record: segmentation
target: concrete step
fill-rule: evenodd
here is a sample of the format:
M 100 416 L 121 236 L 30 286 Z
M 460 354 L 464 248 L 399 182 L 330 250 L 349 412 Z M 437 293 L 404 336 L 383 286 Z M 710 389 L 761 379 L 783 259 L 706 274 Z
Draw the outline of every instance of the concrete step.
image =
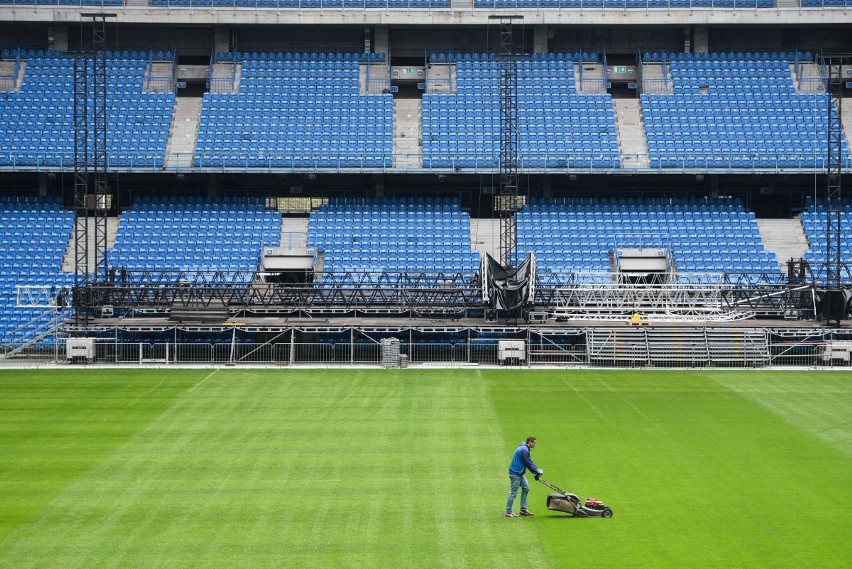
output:
M 200 119 L 202 101 L 201 97 L 178 97 L 175 101 L 172 122 L 170 129 L 164 164 L 166 168 L 179 167 L 191 167 L 197 141 L 198 126 Z
M 214 63 L 210 77 L 210 84 L 209 89 L 211 93 L 234 93 L 239 92 L 239 82 L 241 74 L 242 63 Z
M 287 216 L 282 216 L 281 227 L 281 234 L 279 246 L 291 251 L 295 254 L 307 254 L 308 216 L 302 216 L 295 217 Z
M 786 273 L 786 264 L 789 259 L 800 259 L 810 248 L 805 235 L 800 218 L 796 217 L 791 219 L 783 219 L 765 218 L 757 219 L 758 226 L 764 246 L 767 250 L 775 252 L 781 271 Z
M 805 63 L 798 66 L 799 73 L 797 77 L 796 71 L 797 67 L 795 64 L 790 64 L 790 69 L 792 81 L 797 93 L 824 93 L 825 91 L 822 75 L 821 66 L 815 63 Z
M 852 148 L 852 98 L 846 97 L 841 100 L 841 119 L 842 125 L 846 138 L 848 148 Z
M 650 165 L 648 153 L 647 138 L 639 99 L 613 99 L 613 103 L 616 114 L 616 119 L 621 157 L 621 163 L 624 167 L 637 168 L 646 168 Z
M 669 72 L 664 73 L 662 63 L 656 62 L 644 63 L 642 67 L 642 93 L 649 94 L 670 94 L 674 92 L 673 85 Z
M 421 116 L 422 112 L 422 101 L 418 99 L 399 99 L 395 98 L 393 103 L 394 121 L 394 133 L 393 146 L 395 167 L 420 167 L 422 163 L 422 148 L 421 144 L 422 130 Z
M 574 63 L 574 75 L 578 93 L 587 94 L 605 94 L 607 90 L 604 80 L 604 72 L 603 65 L 599 63 L 584 62 L 584 63 Z
M 71 235 L 69 237 L 63 258 L 61 269 L 63 272 L 74 273 L 76 268 L 75 265 L 75 248 L 76 230 L 72 229 Z M 88 229 L 87 249 L 89 253 L 88 260 L 89 269 L 92 270 L 101 261 L 101 257 L 95 258 L 95 239 L 93 222 L 86 229 Z M 108 217 L 106 221 L 106 234 L 107 248 L 110 249 L 114 246 L 117 233 L 120 223 L 120 217 Z M 81 227 L 85 223 L 87 218 L 82 218 L 78 217 L 75 221 L 76 227 Z

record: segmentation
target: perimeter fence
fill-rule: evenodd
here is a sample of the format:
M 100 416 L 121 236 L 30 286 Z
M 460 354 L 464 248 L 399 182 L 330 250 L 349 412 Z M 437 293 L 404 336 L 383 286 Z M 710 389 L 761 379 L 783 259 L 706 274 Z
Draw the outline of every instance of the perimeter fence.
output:
M 852 369 L 852 331 L 821 331 L 802 334 L 755 329 L 744 330 L 690 329 L 661 330 L 627 328 L 588 330 L 580 333 L 545 336 L 532 334 L 510 340 L 490 338 L 440 342 L 408 341 L 405 337 L 374 340 L 355 339 L 351 341 L 211 342 L 184 342 L 121 341 L 90 338 L 58 339 L 49 346 L 2 354 L 5 363 L 80 365 L 236 365 L 337 367 L 346 366 L 414 367 L 516 366 L 525 367 L 562 366 L 566 367 L 665 368 L 717 368 L 816 367 Z

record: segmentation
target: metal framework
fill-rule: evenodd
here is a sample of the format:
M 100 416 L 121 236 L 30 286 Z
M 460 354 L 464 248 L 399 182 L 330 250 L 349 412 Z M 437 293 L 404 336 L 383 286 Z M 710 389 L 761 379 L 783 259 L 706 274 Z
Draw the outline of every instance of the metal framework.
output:
M 827 110 L 827 165 L 826 206 L 827 214 L 826 237 L 827 241 L 826 276 L 827 287 L 836 289 L 841 286 L 841 270 L 842 262 L 841 247 L 842 227 L 841 179 L 844 164 L 842 151 L 844 136 L 842 128 L 842 101 L 844 86 L 842 71 L 843 65 L 852 61 L 852 56 L 823 56 L 822 66 L 826 74 Z
M 519 15 L 495 15 L 488 18 L 497 21 L 499 28 L 499 43 L 497 56 L 499 65 L 499 102 L 500 124 L 499 177 L 499 191 L 495 197 L 496 201 L 495 208 L 500 220 L 500 261 L 503 266 L 514 266 L 517 246 L 515 211 L 519 207 L 518 158 L 519 130 L 517 58 L 513 43 L 513 23 L 524 18 Z
M 149 315 L 153 317 L 194 313 L 197 319 L 207 312 L 212 320 L 222 320 L 231 316 L 301 317 L 354 316 L 458 318 L 475 317 L 488 307 L 482 297 L 481 282 L 471 273 L 431 273 L 347 272 L 318 274 L 312 282 L 300 283 L 267 282 L 268 274 L 249 272 L 192 272 L 122 271 L 116 275 L 111 271 L 108 281 L 90 284 L 85 310 L 95 314 L 106 306 L 117 315 Z M 635 311 L 646 317 L 684 321 L 735 320 L 755 316 L 795 319 L 814 318 L 814 281 L 792 283 L 780 274 L 760 273 L 681 273 L 670 283 L 633 283 L 618 273 L 575 273 L 568 275 L 538 275 L 535 302 L 528 307 L 530 317 L 599 320 L 626 319 Z
M 91 293 L 91 284 L 104 280 L 106 275 L 107 225 L 108 208 L 111 204 L 110 191 L 107 176 L 108 159 L 107 152 L 107 131 L 106 20 L 116 14 L 96 13 L 82 13 L 82 21 L 91 20 L 92 33 L 90 50 L 83 49 L 74 57 L 74 83 L 73 87 L 74 109 L 73 119 L 74 141 L 74 199 L 75 221 L 74 237 L 75 265 L 75 319 L 79 322 L 87 321 L 91 316 L 85 308 L 92 303 L 85 298 Z M 83 36 L 81 23 L 81 42 Z

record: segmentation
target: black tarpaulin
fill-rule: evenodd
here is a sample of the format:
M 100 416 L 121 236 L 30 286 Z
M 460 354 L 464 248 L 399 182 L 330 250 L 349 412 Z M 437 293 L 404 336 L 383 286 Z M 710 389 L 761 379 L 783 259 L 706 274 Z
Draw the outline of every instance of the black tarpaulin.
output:
M 488 273 L 487 291 L 492 308 L 503 310 L 511 310 L 521 307 L 530 299 L 532 268 L 532 256 L 528 256 L 525 261 L 515 268 L 508 268 L 504 267 L 487 253 Z

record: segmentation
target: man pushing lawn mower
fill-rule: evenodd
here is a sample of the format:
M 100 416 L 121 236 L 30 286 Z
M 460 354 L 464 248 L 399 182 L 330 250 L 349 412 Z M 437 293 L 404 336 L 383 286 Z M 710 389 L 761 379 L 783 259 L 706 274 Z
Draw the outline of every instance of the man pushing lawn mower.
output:
M 534 514 L 527 509 L 527 500 L 529 492 L 529 485 L 524 475 L 525 471 L 529 470 L 535 475 L 536 479 L 543 474 L 543 470 L 537 467 L 531 458 L 530 452 L 536 445 L 536 437 L 532 436 L 528 436 L 524 442 L 520 444 L 514 452 L 509 468 L 510 488 L 506 508 L 506 517 L 514 518 L 518 516 L 513 511 L 513 505 L 519 488 L 521 489 L 520 516 L 531 516 Z

